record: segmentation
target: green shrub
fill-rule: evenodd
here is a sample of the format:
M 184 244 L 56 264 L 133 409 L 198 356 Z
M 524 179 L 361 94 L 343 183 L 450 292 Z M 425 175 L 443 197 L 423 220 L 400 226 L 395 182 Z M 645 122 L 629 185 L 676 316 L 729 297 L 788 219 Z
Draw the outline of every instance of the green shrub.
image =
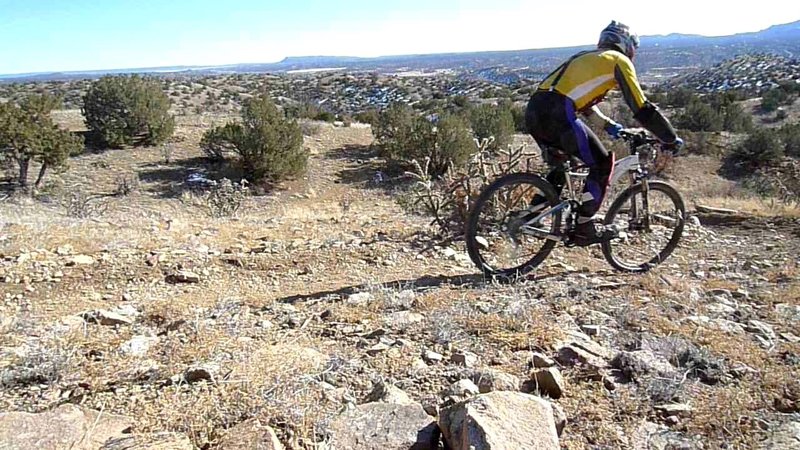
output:
M 354 118 L 357 122 L 367 124 L 374 126 L 378 123 L 379 117 L 379 112 L 373 108 L 368 110 L 362 111 L 356 114 Z
M 526 106 L 514 104 L 511 108 L 511 113 L 513 118 L 515 131 L 519 133 L 528 133 L 525 117 L 526 111 Z
M 732 156 L 735 162 L 750 168 L 754 168 L 771 165 L 779 162 L 784 155 L 784 148 L 782 145 L 777 132 L 772 129 L 761 128 L 754 131 L 744 142 L 734 149 Z
M 778 109 L 778 107 L 787 103 L 790 98 L 789 94 L 784 89 L 780 88 L 774 88 L 767 91 L 762 95 L 761 104 L 761 109 L 765 112 L 772 112 Z
M 256 182 L 263 181 L 275 182 L 302 174 L 306 170 L 308 154 L 303 147 L 302 131 L 295 120 L 288 120 L 267 95 L 263 95 L 248 100 L 242 108 L 242 123 L 229 123 L 221 127 L 214 128 L 206 132 L 201 141 L 201 147 L 211 158 L 224 159 L 231 153 L 238 155 L 238 161 L 246 176 Z
M 83 111 L 87 127 L 98 144 L 114 148 L 130 145 L 156 145 L 166 141 L 173 134 L 175 127 L 174 117 L 169 114 L 170 100 L 157 81 L 135 76 L 106 76 L 93 83 L 84 97 Z
M 681 114 L 677 117 L 675 122 L 677 127 L 693 131 L 710 131 L 714 132 L 722 130 L 724 125 L 724 117 L 710 105 L 699 100 L 693 100 L 686 106 Z
M 693 90 L 685 87 L 681 87 L 674 89 L 670 90 L 666 95 L 665 101 L 667 105 L 674 107 L 684 107 L 688 105 L 691 101 L 697 98 L 697 97 Z
M 320 111 L 320 112 L 316 114 L 313 118 L 313 120 L 323 121 L 328 122 L 333 122 L 336 120 L 336 116 L 332 113 L 328 111 Z
M 39 173 L 35 182 L 36 187 L 41 186 L 48 168 L 65 168 L 68 157 L 80 153 L 83 149 L 83 141 L 77 136 L 56 126 L 50 116 L 53 109 L 60 104 L 61 99 L 46 94 L 30 96 L 21 101 L 19 105 L 10 102 L 0 103 L 0 156 L 0 160 L 16 162 L 19 172 L 16 180 L 21 187 L 28 186 L 28 173 L 31 160 L 40 163 Z
M 389 161 L 395 161 L 407 162 L 415 158 L 414 157 L 408 158 L 406 157 L 414 143 L 413 129 L 412 128 L 416 117 L 414 111 L 406 104 L 396 103 L 391 105 L 380 113 L 377 122 L 373 127 L 373 131 L 381 155 Z
M 482 140 L 490 137 L 494 137 L 494 141 L 488 150 L 494 150 L 505 148 L 512 143 L 515 126 L 515 122 L 509 105 L 505 104 L 495 105 L 483 104 L 471 109 L 469 117 L 472 128 L 476 138 Z
M 457 95 L 451 98 L 452 104 L 459 108 L 464 108 L 468 106 L 469 105 L 469 101 L 467 97 L 463 95 Z
M 392 163 L 408 166 L 415 160 L 421 162 L 427 158 L 431 159 L 428 165 L 429 175 L 437 177 L 444 175 L 450 166 L 463 164 L 476 149 L 468 125 L 464 119 L 455 115 L 447 114 L 441 115 L 436 123 L 424 117 L 415 115 L 411 108 L 403 104 L 394 104 L 382 112 L 375 128 L 376 142 L 382 156 Z
M 800 157 L 800 124 L 788 124 L 781 127 L 778 131 L 779 137 L 784 147 L 784 151 L 786 155 L 794 157 Z
M 330 122 L 335 121 L 335 115 L 331 112 L 324 110 L 317 104 L 306 102 L 286 109 L 286 115 L 291 118 L 298 119 L 307 119 Z
M 743 132 L 750 132 L 753 128 L 753 124 L 751 116 L 746 113 L 739 104 L 731 103 L 724 108 L 723 129 L 727 131 L 738 133 Z
M 200 146 L 211 160 L 218 162 L 225 160 L 229 155 L 237 152 L 235 143 L 243 142 L 245 140 L 244 133 L 244 129 L 241 124 L 233 123 L 229 123 L 222 126 L 213 128 L 205 132 L 201 139 Z
M 431 160 L 431 166 L 430 175 L 435 176 L 444 175 L 450 167 L 461 167 L 477 149 L 474 142 L 468 125 L 465 120 L 460 117 L 452 115 L 444 115 L 438 122 L 435 132 L 435 141 L 429 148 Z
M 714 148 L 711 144 L 709 137 L 711 133 L 703 132 L 682 131 L 680 136 L 684 139 L 686 152 L 692 154 L 703 154 L 701 155 L 713 154 Z

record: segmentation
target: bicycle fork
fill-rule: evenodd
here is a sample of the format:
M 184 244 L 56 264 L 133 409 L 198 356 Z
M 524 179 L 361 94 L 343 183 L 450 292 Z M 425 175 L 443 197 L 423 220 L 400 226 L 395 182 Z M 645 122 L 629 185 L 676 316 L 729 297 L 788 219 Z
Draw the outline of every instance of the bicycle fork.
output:
M 643 219 L 644 228 L 645 232 L 651 232 L 651 218 L 649 212 L 649 188 L 647 178 L 643 178 L 641 181 L 642 185 L 642 199 Z

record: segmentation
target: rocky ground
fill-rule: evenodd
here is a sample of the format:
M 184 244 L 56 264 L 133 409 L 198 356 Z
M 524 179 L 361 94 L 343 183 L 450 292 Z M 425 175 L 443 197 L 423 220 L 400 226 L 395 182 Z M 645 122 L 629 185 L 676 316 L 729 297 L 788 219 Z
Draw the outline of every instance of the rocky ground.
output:
M 0 204 L 0 407 L 0 448 L 253 448 L 435 448 L 442 434 L 451 448 L 551 448 L 580 449 L 635 448 L 800 448 L 800 225 L 794 218 L 728 217 L 698 212 L 674 257 L 650 274 L 637 276 L 612 272 L 596 249 L 558 249 L 530 279 L 511 285 L 497 285 L 479 277 L 460 243 L 436 247 L 425 218 L 407 215 L 395 203 L 398 181 L 374 176 L 384 165 L 369 151 L 369 129 L 322 127 L 305 141 L 312 153 L 309 175 L 269 195 L 247 199 L 236 219 L 208 218 L 203 205 L 181 190 L 181 179 L 203 169 L 193 127 L 184 123 L 169 164 L 160 149 L 92 154 L 77 158 L 49 197 L 32 200 L 12 196 Z M 69 217 L 58 200 L 58 190 L 94 194 L 97 210 L 87 218 Z M 142 182 L 129 196 L 107 197 L 121 176 L 134 173 Z M 473 441 L 479 434 L 494 443 Z

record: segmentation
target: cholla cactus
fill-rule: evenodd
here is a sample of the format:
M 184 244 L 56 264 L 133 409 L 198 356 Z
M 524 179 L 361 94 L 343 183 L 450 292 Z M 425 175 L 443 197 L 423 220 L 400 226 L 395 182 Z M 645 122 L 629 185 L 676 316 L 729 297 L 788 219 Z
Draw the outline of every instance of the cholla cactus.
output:
M 222 178 L 206 195 L 206 208 L 209 215 L 216 218 L 227 217 L 231 217 L 235 215 L 241 207 L 249 192 L 247 180 L 243 180 L 239 183 L 234 183 L 226 178 Z
M 413 161 L 415 170 L 406 174 L 416 181 L 408 195 L 401 199 L 402 206 L 411 211 L 421 213 L 432 217 L 431 224 L 437 226 L 443 239 L 447 241 L 457 239 L 463 235 L 471 204 L 484 187 L 500 176 L 519 171 L 538 171 L 534 164 L 535 159 L 532 154 L 526 153 L 526 145 L 515 147 L 510 146 L 503 150 L 497 151 L 491 150 L 495 139 L 474 140 L 477 150 L 465 164 L 456 170 L 451 168 L 442 179 L 438 180 L 432 177 L 429 169 L 430 159 L 426 158 L 423 162 Z

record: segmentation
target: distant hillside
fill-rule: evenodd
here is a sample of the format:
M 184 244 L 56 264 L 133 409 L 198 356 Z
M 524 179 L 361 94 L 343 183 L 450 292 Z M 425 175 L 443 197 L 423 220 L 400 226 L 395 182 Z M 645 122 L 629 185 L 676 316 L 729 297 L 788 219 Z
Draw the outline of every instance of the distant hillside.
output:
M 679 77 L 669 83 L 673 85 L 684 85 L 702 92 L 708 92 L 733 89 L 737 89 L 757 93 L 776 86 L 780 83 L 794 80 L 800 83 L 800 59 L 791 59 L 779 56 L 767 54 L 752 54 L 737 57 L 723 62 L 709 69 L 702 70 L 685 76 Z
M 449 69 L 493 81 L 508 83 L 522 79 L 537 78 L 551 70 L 566 57 L 575 52 L 592 46 L 562 48 L 482 52 L 391 56 L 372 58 L 326 56 L 290 57 L 277 63 L 263 64 L 245 64 L 205 67 L 174 67 L 40 74 L 28 74 L 20 76 L 0 76 L 0 82 L 92 78 L 108 73 L 149 73 L 162 75 L 179 74 L 194 74 L 282 72 L 326 68 L 341 68 L 348 71 L 371 71 L 389 73 L 404 70 L 434 70 Z M 800 21 L 774 26 L 758 32 L 736 34 L 728 36 L 708 37 L 697 35 L 674 34 L 642 37 L 642 46 L 637 56 L 636 63 L 638 69 L 648 80 L 673 77 L 694 70 L 708 68 L 723 61 L 748 53 L 769 53 L 791 58 L 800 57 Z

